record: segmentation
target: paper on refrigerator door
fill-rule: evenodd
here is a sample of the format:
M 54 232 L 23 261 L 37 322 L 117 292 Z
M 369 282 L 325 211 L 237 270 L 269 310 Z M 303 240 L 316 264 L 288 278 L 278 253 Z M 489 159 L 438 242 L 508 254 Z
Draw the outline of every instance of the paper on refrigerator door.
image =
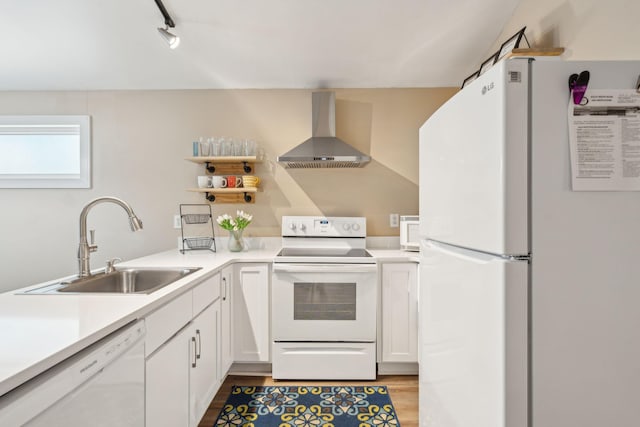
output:
M 570 98 L 568 110 L 569 138 L 571 163 L 572 185 L 573 191 L 640 191 L 640 95 L 634 90 L 588 90 L 581 104 L 576 106 Z

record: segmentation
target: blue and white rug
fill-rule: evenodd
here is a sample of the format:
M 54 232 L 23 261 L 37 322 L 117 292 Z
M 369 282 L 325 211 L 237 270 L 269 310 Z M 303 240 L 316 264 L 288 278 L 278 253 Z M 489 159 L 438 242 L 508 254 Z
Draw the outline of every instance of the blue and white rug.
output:
M 242 426 L 253 427 L 348 427 L 355 426 L 400 427 L 399 423 L 386 386 L 233 386 L 231 393 L 218 417 L 214 427 L 238 427 Z

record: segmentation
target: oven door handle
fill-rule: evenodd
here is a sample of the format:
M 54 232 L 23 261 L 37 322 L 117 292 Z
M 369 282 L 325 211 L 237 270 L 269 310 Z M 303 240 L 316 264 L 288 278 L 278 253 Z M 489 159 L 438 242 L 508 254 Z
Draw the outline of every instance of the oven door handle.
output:
M 372 273 L 377 271 L 377 264 L 295 264 L 281 264 L 273 263 L 273 272 L 294 273 Z

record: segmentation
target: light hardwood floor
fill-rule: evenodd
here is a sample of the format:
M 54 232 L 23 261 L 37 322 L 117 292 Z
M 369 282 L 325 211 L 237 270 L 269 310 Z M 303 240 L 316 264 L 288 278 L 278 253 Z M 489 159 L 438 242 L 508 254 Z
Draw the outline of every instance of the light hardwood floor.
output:
M 233 385 L 245 386 L 270 385 L 297 385 L 301 386 L 310 385 L 382 385 L 387 386 L 393 404 L 402 427 L 418 427 L 418 376 L 379 376 L 376 381 L 301 381 L 274 381 L 271 377 L 249 376 L 228 376 L 213 400 L 198 427 L 212 427 L 229 394 Z

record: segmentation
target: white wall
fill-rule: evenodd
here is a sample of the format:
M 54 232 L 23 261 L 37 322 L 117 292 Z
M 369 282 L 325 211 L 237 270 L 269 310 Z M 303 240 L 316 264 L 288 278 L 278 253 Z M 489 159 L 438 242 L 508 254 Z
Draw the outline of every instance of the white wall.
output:
M 204 197 L 184 190 L 195 186 L 196 176 L 204 174 L 204 167 L 183 160 L 191 154 L 191 141 L 199 136 L 228 136 L 257 139 L 271 161 L 311 135 L 311 90 L 188 90 L 181 91 L 15 92 L 0 92 L 0 114 L 88 114 L 92 120 L 92 189 L 0 189 L 0 292 L 76 273 L 80 210 L 87 202 L 99 196 L 112 195 L 128 201 L 144 223 L 144 230 L 132 234 L 124 211 L 116 205 L 102 204 L 93 208 L 88 217 L 89 227 L 96 229 L 97 252 L 92 255 L 92 268 L 101 268 L 109 257 L 128 259 L 175 247 L 179 231 L 172 229 L 172 218 L 181 203 L 204 203 Z M 389 213 L 416 214 L 418 210 L 418 128 L 432 112 L 455 92 L 454 88 L 438 89 L 370 89 L 336 90 L 337 135 L 373 157 L 372 163 L 362 169 L 286 170 L 270 161 L 258 165 L 256 173 L 264 180 L 253 204 L 213 205 L 214 215 L 233 213 L 238 207 L 254 214 L 255 222 L 247 229 L 246 236 L 279 236 L 281 216 L 298 214 L 339 215 L 360 215 L 368 217 L 368 235 L 393 235 L 399 230 L 388 226 Z M 216 235 L 226 238 L 227 232 L 216 228 Z
M 640 26 L 637 21 L 640 14 L 640 0 L 523 0 L 508 23 L 496 43 L 487 51 L 487 55 L 496 51 L 500 44 L 522 27 L 527 26 L 526 34 L 533 47 L 562 47 L 566 49 L 563 58 L 570 60 L 627 60 L 640 58 L 640 46 L 638 42 L 640 35 Z
M 77 272 L 77 248 L 79 237 L 79 215 L 82 208 L 90 199 L 105 195 L 117 196 L 130 203 L 144 223 L 144 231 L 134 233 L 130 231 L 126 214 L 120 207 L 110 204 L 97 205 L 88 216 L 89 228 L 96 229 L 96 239 L 99 249 L 92 257 L 94 269 L 104 264 L 106 259 L 118 256 L 126 259 L 167 248 L 174 242 L 171 218 L 179 201 L 194 201 L 184 190 L 189 166 L 175 161 L 185 156 L 183 146 L 170 142 L 184 140 L 186 135 L 177 134 L 171 126 L 157 125 L 187 118 L 173 117 L 174 112 L 180 114 L 180 108 L 165 108 L 166 101 L 157 96 L 154 102 L 140 103 L 136 94 L 70 92 L 38 93 L 5 93 L 0 98 L 0 113 L 5 114 L 90 114 L 92 119 L 92 189 L 0 189 L 2 204 L 0 211 L 0 290 L 8 290 Z

